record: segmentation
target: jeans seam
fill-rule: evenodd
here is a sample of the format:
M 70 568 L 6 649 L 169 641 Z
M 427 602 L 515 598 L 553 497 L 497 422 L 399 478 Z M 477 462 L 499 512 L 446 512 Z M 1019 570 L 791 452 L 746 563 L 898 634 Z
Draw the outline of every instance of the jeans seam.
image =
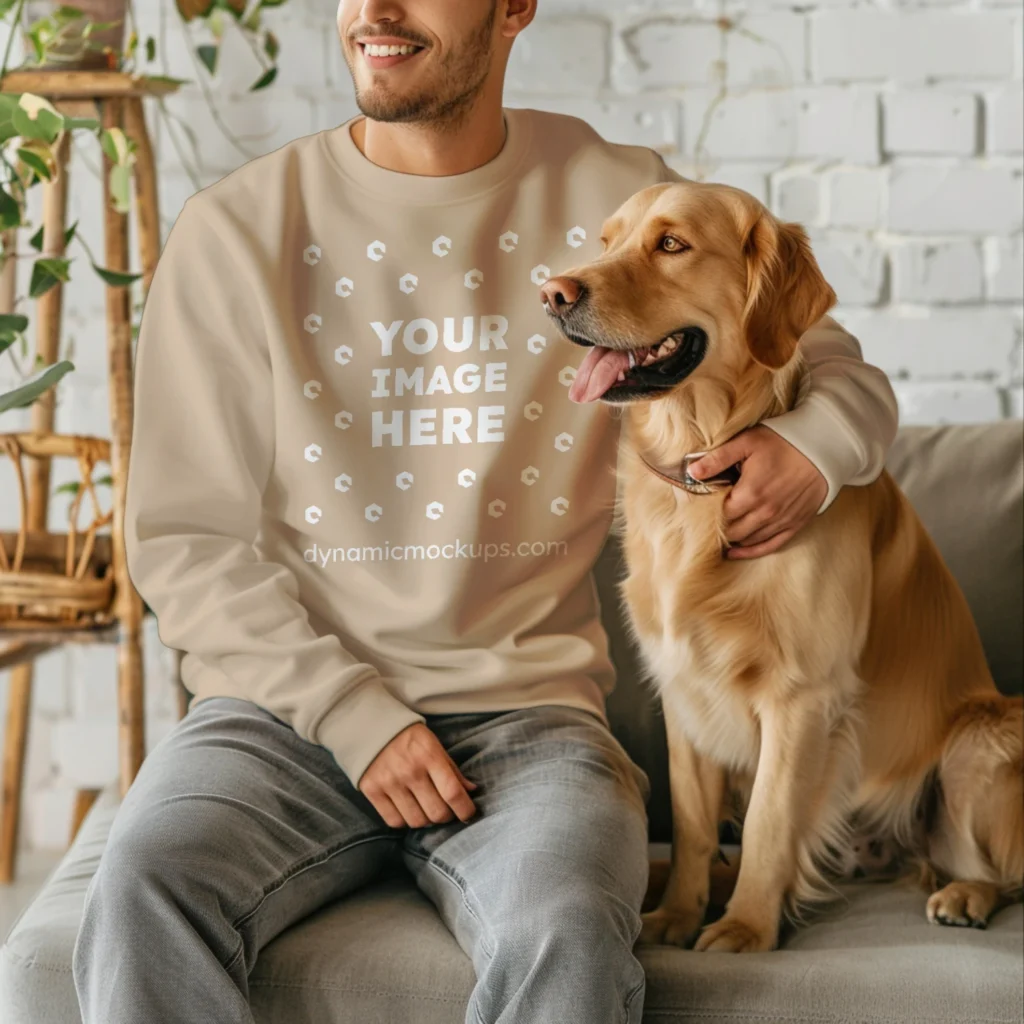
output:
M 634 1002 L 645 986 L 647 976 L 643 975 L 638 983 L 628 994 L 625 1001 L 625 1009 L 624 1024 L 629 1024 L 632 1007 Z
M 325 863 L 334 857 L 364 844 L 393 837 L 385 833 L 376 833 L 354 840 L 347 840 L 334 847 L 329 847 L 294 864 L 282 872 L 276 881 L 265 889 L 252 909 L 234 920 L 231 925 L 233 930 L 240 932 L 259 910 L 270 896 L 279 891 L 290 881 L 305 871 Z M 245 951 L 245 942 L 242 938 L 239 948 L 224 966 L 224 970 L 230 970 Z
M 410 849 L 405 851 L 411 856 L 420 860 L 454 885 L 459 891 L 463 907 L 476 923 L 480 932 L 480 948 L 489 960 L 494 960 L 494 950 L 488 940 L 486 927 L 483 922 L 470 903 L 468 897 L 468 886 L 462 876 L 443 861 Z

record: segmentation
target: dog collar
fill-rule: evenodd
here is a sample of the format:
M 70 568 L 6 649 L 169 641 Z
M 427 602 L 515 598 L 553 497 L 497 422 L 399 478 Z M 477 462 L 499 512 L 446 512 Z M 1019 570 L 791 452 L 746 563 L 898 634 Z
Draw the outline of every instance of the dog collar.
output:
M 736 484 L 740 478 L 740 463 L 735 464 L 716 476 L 705 480 L 698 480 L 689 475 L 688 469 L 690 465 L 708 453 L 704 452 L 692 453 L 684 456 L 681 461 L 682 476 L 674 476 L 656 467 L 638 452 L 638 456 L 644 464 L 654 475 L 676 487 L 685 490 L 689 493 L 701 495 L 716 493 Z

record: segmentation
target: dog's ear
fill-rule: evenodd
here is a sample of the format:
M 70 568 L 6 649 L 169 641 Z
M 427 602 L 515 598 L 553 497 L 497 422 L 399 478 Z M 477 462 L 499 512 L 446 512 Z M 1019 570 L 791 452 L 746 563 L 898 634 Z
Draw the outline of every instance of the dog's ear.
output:
M 746 343 L 751 354 L 758 363 L 770 369 L 779 369 L 793 357 L 800 337 L 836 303 L 836 295 L 823 276 L 811 249 L 807 234 L 799 224 L 780 222 L 763 208 L 754 218 L 745 234 L 743 250 L 747 268 L 747 295 L 743 320 Z

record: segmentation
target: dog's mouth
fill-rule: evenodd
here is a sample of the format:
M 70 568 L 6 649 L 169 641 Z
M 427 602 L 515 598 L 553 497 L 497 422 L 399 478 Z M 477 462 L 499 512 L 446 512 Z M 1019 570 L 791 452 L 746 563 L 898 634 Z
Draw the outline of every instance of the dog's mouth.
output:
M 579 367 L 569 392 L 571 401 L 583 403 L 601 400 L 608 402 L 624 402 L 657 395 L 677 386 L 696 369 L 706 354 L 708 335 L 699 327 L 686 327 L 669 334 L 653 345 L 630 349 L 621 349 L 602 346 L 576 333 L 568 333 L 563 325 L 563 333 L 573 343 L 590 348 Z

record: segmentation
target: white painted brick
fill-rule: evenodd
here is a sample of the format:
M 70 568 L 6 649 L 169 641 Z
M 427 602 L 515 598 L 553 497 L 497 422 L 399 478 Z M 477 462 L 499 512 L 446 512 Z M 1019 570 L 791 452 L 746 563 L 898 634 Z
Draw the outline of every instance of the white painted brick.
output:
M 256 94 L 269 96 L 277 92 L 294 89 L 298 95 L 311 98 L 334 86 L 335 76 L 339 61 L 348 73 L 342 57 L 341 42 L 331 21 L 313 21 L 288 15 L 286 6 L 279 15 L 270 7 L 263 7 L 260 15 L 278 38 L 280 50 L 277 60 L 278 73 L 272 85 Z M 237 31 L 233 31 L 226 37 L 220 60 L 220 76 L 231 75 L 232 91 L 247 92 L 265 71 L 263 64 L 256 60 L 252 50 Z M 220 92 L 229 91 L 222 86 Z
M 836 316 L 860 341 L 865 361 L 877 366 L 894 378 L 945 380 L 952 378 L 988 378 L 1005 381 L 1010 378 L 1016 339 L 1016 327 L 1012 313 L 995 308 L 977 307 L 969 309 L 950 309 L 934 314 L 920 308 L 878 310 L 880 311 L 838 309 Z
M 581 118 L 586 121 L 605 139 L 616 143 L 647 146 L 661 153 L 677 152 L 680 146 L 680 112 L 676 101 L 650 97 L 603 100 L 575 98 L 547 97 L 542 102 L 535 97 L 523 98 L 513 95 L 506 95 L 506 105 L 510 107 L 534 107 Z
M 972 240 L 955 240 L 951 241 L 908 242 L 896 246 L 891 252 L 893 272 L 893 300 L 899 302 L 931 304 L 939 305 L 980 301 L 983 295 L 984 281 L 982 254 L 978 243 Z
M 870 230 L 880 227 L 883 220 L 887 186 L 887 170 L 866 168 L 841 167 L 834 169 L 827 177 L 828 205 L 827 222 L 836 228 L 859 228 Z
M 312 131 L 317 132 L 333 128 L 357 116 L 360 112 L 353 95 L 336 94 L 326 94 L 315 99 L 312 112 Z
M 683 98 L 687 130 L 686 150 L 690 155 L 707 116 L 709 123 L 705 147 L 708 157 L 717 160 L 805 160 L 828 159 L 867 164 L 878 163 L 878 100 L 873 91 L 856 88 L 807 88 L 803 89 L 763 90 L 728 96 L 720 103 L 713 105 L 716 94 L 709 90 L 688 89 Z
M 668 155 L 665 159 L 669 167 L 692 181 L 724 184 L 746 191 L 767 206 L 769 202 L 769 176 L 775 168 L 774 164 L 699 162 L 679 156 Z
M 1013 78 L 1019 81 L 1024 77 L 1024 18 L 1018 17 L 1012 21 L 1012 37 L 1015 41 L 1014 48 L 1014 61 Z
M 889 154 L 936 154 L 971 155 L 976 152 L 978 138 L 977 115 L 978 101 L 973 95 L 926 90 L 912 90 L 882 96 L 883 114 L 883 148 Z
M 27 792 L 47 783 L 53 774 L 50 735 L 54 722 L 52 708 L 46 708 L 46 677 L 40 678 L 37 674 L 33 681 L 32 701 L 26 743 L 23 792 Z M 0 710 L 3 714 L 1 721 L 6 721 L 7 705 L 10 683 L 10 671 L 0 673 Z M 66 700 L 63 706 L 59 713 L 66 711 Z M 4 750 L 0 742 L 0 754 Z
M 707 176 L 707 180 L 728 185 L 748 192 L 767 206 L 769 201 L 769 166 L 752 164 L 725 164 L 719 166 Z
M 67 713 L 68 706 L 66 678 L 63 652 L 59 649 L 50 652 L 34 660 L 31 701 L 32 715 L 48 719 L 56 718 Z M 6 715 L 7 699 L 10 682 L 10 671 L 0 672 L 0 709 Z M 15 529 L 16 516 L 8 517 L 4 515 L 1 529 Z M 0 484 L 6 483 L 8 473 L 0 473 Z M 0 428 L 6 433 L 7 427 L 5 421 Z
M 987 384 L 967 381 L 956 383 L 919 383 L 899 381 L 892 386 L 899 406 L 899 420 L 902 425 L 938 425 L 954 423 L 985 423 L 1002 419 L 1004 415 L 1002 398 L 999 389 Z
M 71 680 L 72 705 L 74 717 L 78 720 L 97 718 L 116 720 L 117 698 L 117 651 L 115 645 L 77 645 L 69 653 L 69 668 Z
M 56 774 L 52 753 L 52 742 L 51 735 L 55 724 L 53 719 L 34 713 L 29 722 L 23 783 L 23 802 L 26 795 L 52 784 Z
M 27 799 L 23 801 L 23 831 L 27 833 L 28 847 L 38 850 L 64 850 L 68 842 L 75 796 L 75 788 L 67 783 L 59 783 L 51 787 L 30 792 Z
M 812 168 L 792 167 L 780 171 L 773 175 L 771 183 L 772 211 L 783 220 L 799 222 L 806 226 L 815 225 L 821 221 L 823 208 L 823 199 L 822 195 L 823 177 Z
M 265 94 L 256 94 L 232 100 L 218 97 L 217 108 L 223 121 L 245 149 L 245 153 L 240 152 L 217 124 L 205 100 L 191 89 L 166 98 L 168 110 L 189 125 L 200 141 L 198 152 L 193 151 L 185 136 L 178 132 L 179 140 L 188 163 L 207 172 L 227 173 L 251 159 L 274 150 L 313 131 L 312 103 L 292 93 L 272 94 L 272 89 Z M 183 173 L 183 164 L 168 135 L 167 119 L 162 119 L 155 134 L 159 166 L 174 173 Z
M 1021 235 L 1009 239 L 986 239 L 985 244 L 985 258 L 988 281 L 988 297 L 995 301 L 1024 301 L 1024 246 Z
M 107 388 L 106 375 L 108 364 L 106 326 L 102 308 L 84 312 L 65 308 L 62 317 L 61 355 L 74 362 L 75 370 L 60 385 L 57 394 L 61 398 L 66 385 L 88 378 L 93 386 Z M 97 294 L 100 290 L 100 279 L 88 268 L 85 273 L 96 282 L 90 286 Z M 109 421 L 105 428 L 105 433 L 109 434 Z M 82 274 L 82 267 L 79 263 L 77 270 Z
M 1009 414 L 1012 418 L 1019 419 L 1024 418 L 1024 385 L 1017 385 L 1009 389 L 1008 394 Z
M 888 226 L 891 231 L 913 233 L 990 233 L 1004 235 L 1020 230 L 1022 222 L 1022 175 L 1020 169 L 1003 166 L 922 164 L 894 165 L 890 176 Z
M 823 274 L 836 293 L 840 304 L 844 306 L 867 306 L 876 304 L 881 298 L 885 273 L 885 256 L 876 242 L 858 234 L 833 232 L 811 231 L 809 234 L 814 254 Z
M 616 65 L 615 85 L 624 91 L 630 91 L 720 84 L 727 81 L 731 88 L 750 86 L 788 86 L 801 83 L 806 78 L 806 20 L 796 13 L 742 16 L 722 27 L 716 12 L 707 18 L 678 20 L 655 17 L 626 29 L 622 35 L 623 60 Z
M 1017 85 L 1005 88 L 986 96 L 986 151 L 991 154 L 1016 154 L 1024 151 L 1024 89 Z
M 1011 16 L 1000 12 L 961 11 L 939 12 L 883 11 L 864 9 L 817 12 L 811 16 L 811 75 L 822 83 L 872 80 L 919 81 L 948 79 L 1003 78 L 1012 74 L 1014 57 Z
M 115 715 L 83 719 L 68 719 L 55 723 L 52 736 L 54 760 L 62 783 L 78 788 L 101 788 L 108 782 L 116 778 L 118 772 L 117 723 Z
M 591 94 L 605 84 L 608 68 L 609 26 L 599 21 L 577 18 L 549 18 L 536 21 L 516 40 L 511 52 L 505 81 L 507 90 L 525 93 Z

